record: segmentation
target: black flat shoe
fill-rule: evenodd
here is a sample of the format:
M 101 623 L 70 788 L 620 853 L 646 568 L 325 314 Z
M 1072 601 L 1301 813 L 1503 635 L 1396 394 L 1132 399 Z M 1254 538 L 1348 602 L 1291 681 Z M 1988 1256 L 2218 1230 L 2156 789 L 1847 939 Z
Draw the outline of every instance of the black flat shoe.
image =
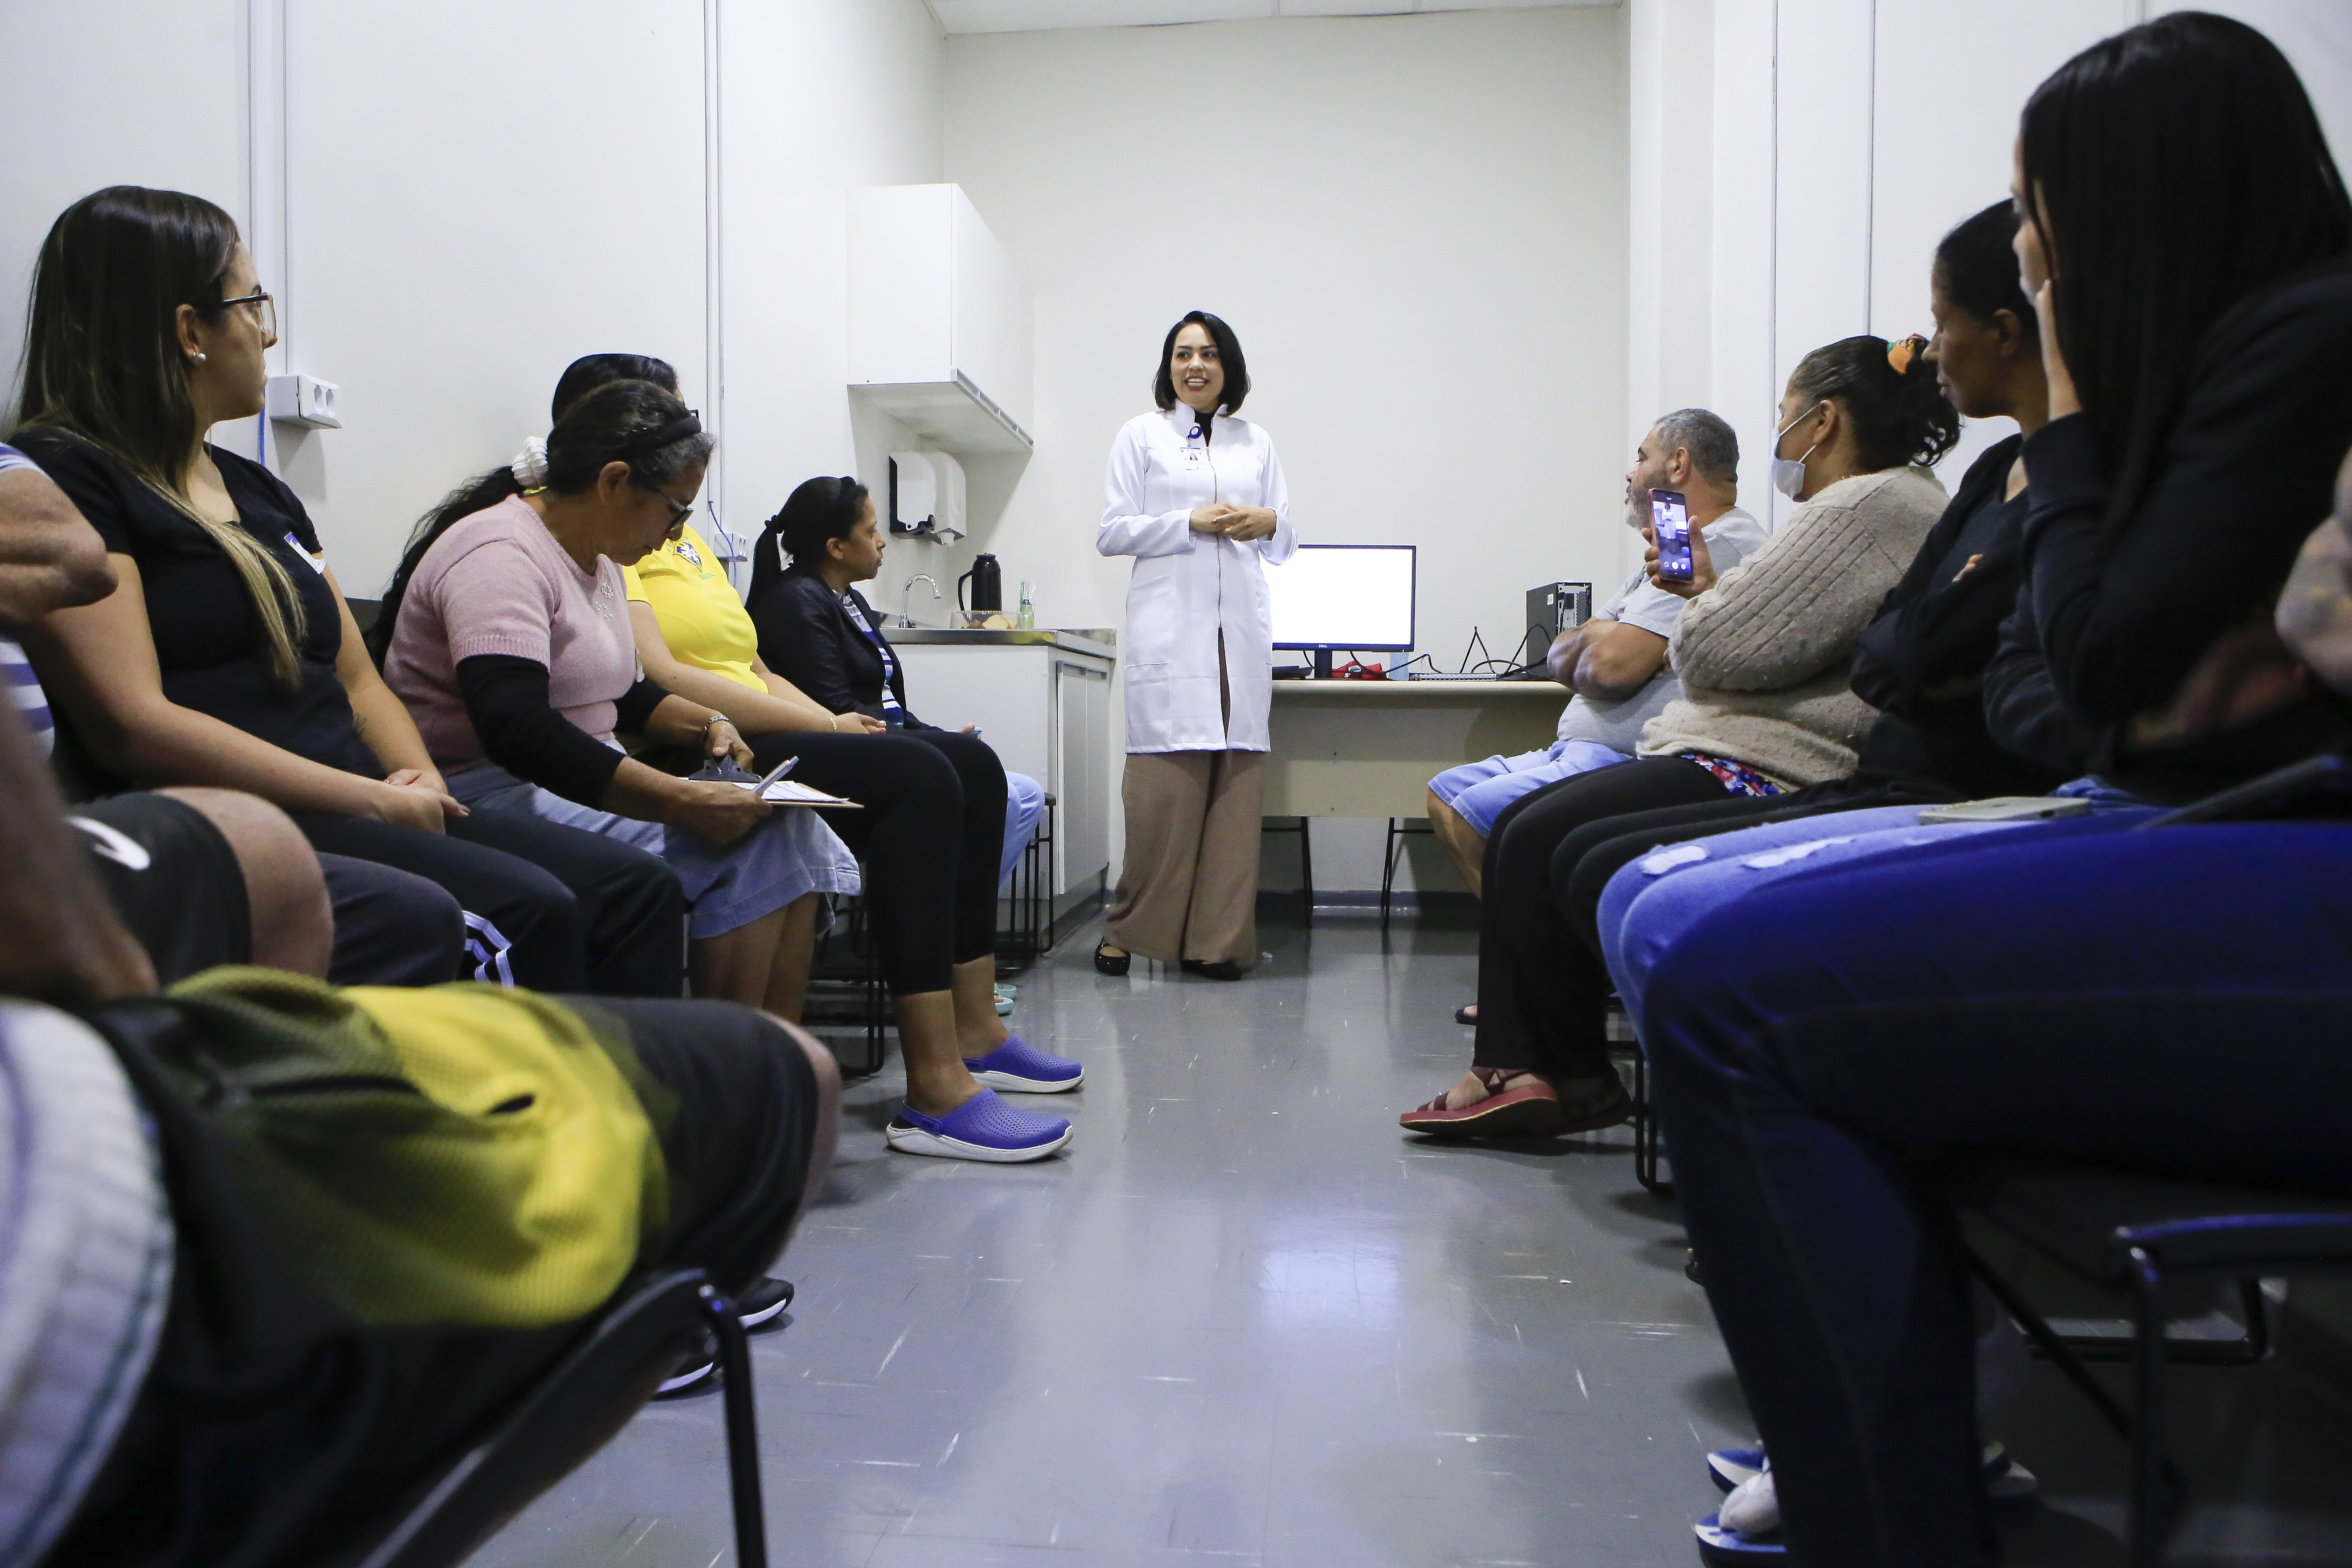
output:
M 1213 980 L 1229 982 L 1240 980 L 1245 972 L 1236 963 L 1231 961 L 1207 962 L 1184 959 L 1181 964 L 1181 971 Z
M 1129 952 L 1112 956 L 1104 951 L 1105 944 L 1099 942 L 1093 955 L 1094 968 L 1101 974 L 1116 977 L 1126 976 L 1129 972 L 1132 955 Z
M 1475 1002 L 1455 1009 L 1454 1019 L 1457 1025 L 1475 1027 L 1477 1022 L 1477 1005 Z

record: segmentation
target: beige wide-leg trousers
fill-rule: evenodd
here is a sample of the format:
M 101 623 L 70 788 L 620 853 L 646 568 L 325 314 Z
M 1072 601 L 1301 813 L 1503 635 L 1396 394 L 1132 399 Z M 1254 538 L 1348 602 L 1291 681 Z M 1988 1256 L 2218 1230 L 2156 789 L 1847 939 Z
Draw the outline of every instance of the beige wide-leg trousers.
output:
M 1122 784 L 1126 828 L 1125 859 L 1103 939 L 1112 946 L 1160 962 L 1232 962 L 1246 970 L 1259 961 L 1254 917 L 1258 879 L 1265 752 L 1224 750 L 1128 754 Z

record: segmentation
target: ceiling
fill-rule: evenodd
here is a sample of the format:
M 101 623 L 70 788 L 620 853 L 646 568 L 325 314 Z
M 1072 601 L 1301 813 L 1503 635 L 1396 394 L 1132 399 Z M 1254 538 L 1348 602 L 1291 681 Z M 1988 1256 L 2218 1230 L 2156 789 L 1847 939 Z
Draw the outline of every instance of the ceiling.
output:
M 1275 17 L 1377 16 L 1434 12 L 1539 8 L 1565 5 L 1615 5 L 1620 0 L 925 0 L 938 22 L 947 33 L 984 33 L 1129 26 L 1150 26 Z

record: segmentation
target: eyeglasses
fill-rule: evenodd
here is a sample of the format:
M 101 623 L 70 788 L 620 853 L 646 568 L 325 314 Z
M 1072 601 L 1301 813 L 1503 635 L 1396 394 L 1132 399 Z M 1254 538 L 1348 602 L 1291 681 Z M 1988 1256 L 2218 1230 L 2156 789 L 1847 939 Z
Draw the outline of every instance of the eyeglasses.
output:
M 680 537 L 686 525 L 695 510 L 695 502 L 679 503 L 666 492 L 656 489 L 651 493 L 656 496 L 671 510 L 671 519 L 665 536 L 674 540 Z
M 268 291 L 257 291 L 253 294 L 220 301 L 220 308 L 239 305 L 252 305 L 257 307 L 256 315 L 262 328 L 266 339 L 275 341 L 278 336 L 273 298 Z

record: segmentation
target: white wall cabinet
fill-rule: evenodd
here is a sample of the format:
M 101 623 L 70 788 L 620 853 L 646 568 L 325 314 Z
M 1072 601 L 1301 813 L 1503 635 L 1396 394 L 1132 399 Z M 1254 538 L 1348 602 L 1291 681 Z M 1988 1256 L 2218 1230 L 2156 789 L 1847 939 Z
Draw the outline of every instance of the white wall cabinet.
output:
M 1034 371 L 1031 302 L 1027 284 L 959 185 L 940 184 L 868 187 L 852 193 L 850 230 L 849 384 L 936 446 L 951 452 L 1030 452 Z
M 1115 660 L 1099 644 L 1070 638 L 1068 633 L 947 633 L 916 630 L 892 633 L 892 645 L 905 670 L 908 707 L 926 722 L 952 728 L 977 722 L 1008 770 L 1034 776 L 1055 798 L 1055 837 L 1051 882 L 1057 914 L 1088 900 L 1108 885 L 1113 805 L 1111 776 L 1113 748 L 1111 684 Z M 1026 636 L 1039 641 L 978 640 Z

